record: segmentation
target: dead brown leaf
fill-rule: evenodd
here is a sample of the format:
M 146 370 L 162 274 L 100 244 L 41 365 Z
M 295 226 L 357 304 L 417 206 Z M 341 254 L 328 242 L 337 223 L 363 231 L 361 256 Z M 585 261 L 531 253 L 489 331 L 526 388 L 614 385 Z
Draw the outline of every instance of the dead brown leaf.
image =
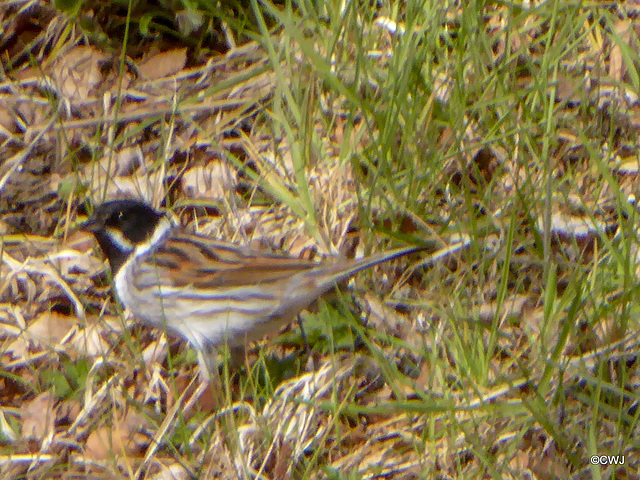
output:
M 142 79 L 150 81 L 174 75 L 184 68 L 187 57 L 187 48 L 179 48 L 156 54 L 146 58 L 138 64 L 138 73 Z
M 227 164 L 217 160 L 209 162 L 206 166 L 199 166 L 188 169 L 184 174 L 182 178 L 182 188 L 186 197 L 191 198 L 199 198 L 222 199 L 228 197 L 232 188 L 236 185 L 237 181 L 236 171 Z
M 72 101 L 78 101 L 82 102 L 88 100 L 90 96 L 95 95 L 94 89 L 100 85 L 102 79 L 102 75 L 100 71 L 100 64 L 108 58 L 107 53 L 90 46 L 77 46 L 59 57 L 53 65 L 49 73 L 54 87 L 59 92 L 62 97 Z
M 87 460 L 96 461 L 103 461 L 113 456 L 120 457 L 136 457 L 141 455 L 148 444 L 148 438 L 140 433 L 140 429 L 149 423 L 146 419 L 130 409 L 126 414 L 120 416 L 113 419 L 113 423 L 99 428 L 93 431 L 88 437 L 84 451 L 84 455 Z
M 617 82 L 622 81 L 626 72 L 626 66 L 623 60 L 623 55 L 621 50 L 621 46 L 617 43 L 614 42 L 610 53 L 609 70 L 609 77 Z M 624 19 L 618 21 L 615 26 L 615 30 L 618 36 L 619 40 L 628 46 L 631 39 L 631 34 L 633 33 L 632 24 L 629 20 Z
M 45 350 L 50 349 L 54 349 L 75 325 L 77 320 L 73 317 L 68 316 L 49 311 L 45 311 L 36 318 L 18 338 L 8 345 L 5 351 L 13 355 L 14 358 L 25 359 L 26 355 L 29 350 L 30 343 L 36 344 L 41 349 Z
M 23 406 L 22 411 L 22 437 L 30 442 L 40 443 L 47 437 L 52 436 L 54 432 L 54 423 L 57 409 L 54 409 L 55 398 L 51 392 L 47 391 L 42 393 L 30 401 L 26 402 Z

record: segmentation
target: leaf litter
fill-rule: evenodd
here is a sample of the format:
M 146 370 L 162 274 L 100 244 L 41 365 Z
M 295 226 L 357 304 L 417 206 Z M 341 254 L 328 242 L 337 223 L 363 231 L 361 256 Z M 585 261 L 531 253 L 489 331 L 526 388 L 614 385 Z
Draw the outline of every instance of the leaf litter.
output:
M 128 331 L 109 295 L 108 277 L 90 238 L 70 233 L 83 213 L 76 209 L 84 198 L 136 196 L 158 205 L 169 198 L 185 225 L 206 234 L 315 258 L 334 252 L 364 254 L 350 242 L 360 213 L 355 189 L 361 174 L 340 156 L 346 130 L 357 150 L 375 145 L 377 126 L 347 116 L 340 98 L 318 98 L 325 112 L 335 113 L 334 124 L 315 119 L 311 129 L 322 141 L 306 172 L 309 204 L 282 201 L 298 189 L 296 147 L 291 137 L 267 126 L 265 108 L 278 93 L 276 77 L 264 48 L 252 41 L 218 56 L 190 59 L 184 47 L 150 51 L 120 70 L 114 54 L 81 43 L 80 35 L 64 37 L 67 18 L 42 2 L 14 2 L 18 7 L 0 7 L 3 31 L 0 46 L 15 63 L 2 79 L 0 109 L 1 168 L 0 336 L 3 369 L 0 428 L 7 451 L 0 458 L 2 476 L 65 477 L 59 466 L 94 477 L 189 478 L 199 472 L 207 478 L 295 476 L 314 455 L 324 466 L 368 478 L 416 478 L 429 471 L 451 476 L 487 473 L 474 443 L 479 438 L 493 450 L 518 452 L 503 460 L 516 472 L 571 475 L 568 448 L 539 423 L 531 423 L 523 437 L 518 425 L 504 425 L 489 414 L 490 404 L 517 404 L 543 373 L 525 367 L 547 363 L 532 339 L 555 346 L 564 332 L 550 327 L 541 298 L 540 265 L 531 259 L 526 241 L 513 254 L 521 269 L 511 296 L 501 297 L 492 281 L 483 286 L 462 269 L 482 267 L 463 251 L 451 251 L 421 279 L 440 288 L 418 289 L 410 282 L 400 294 L 406 304 L 433 305 L 428 309 L 396 308 L 364 296 L 370 325 L 391 340 L 372 349 L 399 366 L 418 358 L 417 370 L 407 367 L 398 386 L 382 366 L 357 352 L 323 357 L 318 367 L 280 382 L 266 400 L 234 392 L 233 403 L 202 408 L 188 384 L 194 373 L 182 365 L 169 376 L 167 363 L 177 346 L 159 332 Z M 532 204 L 519 225 L 527 239 L 546 230 L 551 236 L 550 252 L 559 260 L 559 289 L 566 288 L 576 264 L 597 266 L 603 237 L 612 242 L 621 234 L 620 198 L 636 198 L 638 98 L 631 84 L 623 46 L 637 45 L 635 18 L 620 8 L 615 43 L 593 31 L 564 63 L 553 92 L 559 107 L 558 141 L 550 166 L 554 177 L 566 180 L 552 198 L 549 216 L 541 204 Z M 513 144 L 484 141 L 487 127 L 468 114 L 462 134 L 441 127 L 438 145 L 442 151 L 456 150 L 437 174 L 442 183 L 440 221 L 453 222 L 461 210 L 452 191 L 467 193 L 479 214 L 496 224 L 520 192 L 543 187 L 547 173 L 528 160 L 518 131 Z M 599 365 L 632 360 L 638 342 L 617 326 L 610 311 L 596 326 L 576 321 L 577 332 L 556 361 L 564 366 L 569 395 L 581 398 L 580 383 Z M 499 321 L 501 337 L 493 340 L 488 330 L 484 342 L 497 345 L 488 382 L 471 395 L 463 359 L 452 354 L 448 322 L 489 325 Z M 492 53 L 495 65 L 511 55 L 533 63 L 543 54 L 543 28 L 532 11 L 519 30 L 506 33 L 506 11 L 497 5 L 487 14 L 485 29 L 495 35 Z M 380 17 L 376 22 L 376 48 L 369 53 L 388 69 L 395 35 L 411 35 L 402 23 Z M 576 110 L 588 105 L 624 133 L 603 140 L 592 125 L 575 131 Z M 456 84 L 453 73 L 444 68 L 427 74 L 434 79 L 434 99 L 447 106 Z M 594 137 L 605 158 L 598 167 L 614 176 L 619 193 L 600 181 L 586 154 Z M 188 453 L 171 448 L 182 416 L 196 415 L 200 425 L 182 445 Z M 458 313 L 447 299 L 472 288 L 479 292 L 472 309 Z M 38 64 L 28 63 L 15 38 L 30 34 L 39 39 L 29 52 Z M 452 419 L 466 431 L 455 438 L 430 434 Z M 56 397 L 60 383 L 81 379 L 84 385 L 68 398 Z M 458 28 L 463 11 L 454 7 L 447 13 L 446 28 Z M 450 364 L 450 373 L 420 354 L 424 347 Z M 526 73 L 517 79 L 524 91 L 536 84 L 535 76 Z M 87 374 L 72 373 L 65 360 L 87 364 Z M 438 238 L 440 249 L 457 241 L 452 233 Z M 603 419 L 604 428 L 614 439 L 616 419 Z M 380 277 L 398 279 L 392 265 L 380 269 Z M 309 234 L 308 217 L 317 214 L 317 234 Z M 489 184 L 497 206 L 480 195 Z M 616 285 L 606 299 L 614 302 L 623 294 Z M 549 391 L 562 392 L 558 377 L 552 377 Z M 423 234 L 438 224 L 414 222 Z M 35 32 L 22 29 L 31 20 L 42 28 Z M 608 69 L 598 72 L 608 48 Z M 348 84 L 352 72 L 336 71 Z M 585 311 L 598 302 L 585 298 Z M 287 64 L 286 76 L 300 73 Z M 384 210 L 373 204 L 373 218 Z M 498 246 L 507 232 L 498 229 Z M 633 449 L 624 451 L 637 464 Z M 394 411 L 399 401 L 408 408 Z M 473 79 L 471 66 L 463 74 Z

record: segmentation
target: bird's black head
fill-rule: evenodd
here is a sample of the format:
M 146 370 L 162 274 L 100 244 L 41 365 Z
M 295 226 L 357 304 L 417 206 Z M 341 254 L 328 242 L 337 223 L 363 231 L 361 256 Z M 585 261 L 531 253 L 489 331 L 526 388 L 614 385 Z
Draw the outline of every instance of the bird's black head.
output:
M 130 255 L 135 250 L 136 246 L 145 242 L 152 236 L 163 215 L 142 201 L 130 200 L 116 200 L 107 202 L 97 207 L 89 220 L 82 225 L 83 230 L 92 232 L 96 238 L 101 248 L 109 260 L 114 276 Z

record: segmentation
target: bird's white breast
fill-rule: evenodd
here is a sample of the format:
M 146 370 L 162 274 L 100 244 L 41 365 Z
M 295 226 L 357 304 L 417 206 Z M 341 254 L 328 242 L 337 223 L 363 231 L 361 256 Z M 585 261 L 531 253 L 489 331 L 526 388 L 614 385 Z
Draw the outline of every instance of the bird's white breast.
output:
M 114 280 L 116 293 L 123 306 L 137 316 L 146 322 L 156 325 L 161 324 L 162 304 L 151 295 L 140 294 L 133 286 L 135 284 L 134 279 L 135 271 L 139 262 L 144 260 L 147 255 L 162 242 L 169 233 L 173 226 L 167 218 L 163 218 L 157 226 L 151 238 L 146 242 L 137 246 L 129 258 L 117 273 Z

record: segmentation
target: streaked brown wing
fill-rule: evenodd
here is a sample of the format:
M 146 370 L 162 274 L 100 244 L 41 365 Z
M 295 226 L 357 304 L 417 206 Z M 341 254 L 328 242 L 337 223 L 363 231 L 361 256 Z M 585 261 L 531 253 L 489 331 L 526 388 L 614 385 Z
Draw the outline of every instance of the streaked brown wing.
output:
M 297 273 L 311 270 L 319 265 L 313 262 L 287 257 L 253 252 L 239 248 L 234 245 L 194 235 L 176 233 L 167 239 L 164 245 L 160 246 L 146 262 L 149 264 L 153 262 L 156 268 L 144 269 L 146 274 L 137 276 L 137 288 L 142 289 L 146 286 L 155 285 L 178 287 L 190 286 L 196 289 L 206 290 L 219 287 L 227 287 L 285 282 Z

